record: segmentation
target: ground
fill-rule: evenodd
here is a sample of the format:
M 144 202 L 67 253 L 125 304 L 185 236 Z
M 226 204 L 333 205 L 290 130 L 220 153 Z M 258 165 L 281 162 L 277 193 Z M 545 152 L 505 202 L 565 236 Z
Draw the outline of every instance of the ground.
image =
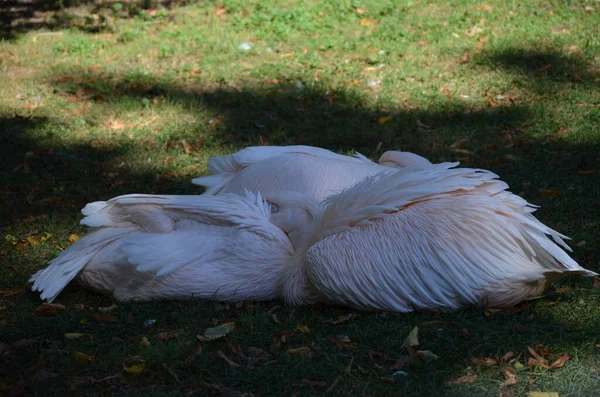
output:
M 600 395 L 600 290 L 592 279 L 572 278 L 552 287 L 544 298 L 501 312 L 466 310 L 456 313 L 369 313 L 322 305 L 291 310 L 278 302 L 226 304 L 206 301 L 124 304 L 70 285 L 56 300 L 66 308 L 52 317 L 28 288 L 27 278 L 84 233 L 79 210 L 86 203 L 128 193 L 201 194 L 189 179 L 206 173 L 207 158 L 252 145 L 306 144 L 324 147 L 342 153 L 359 152 L 376 160 L 385 149 L 411 150 L 436 162 L 460 160 L 463 166 L 486 168 L 500 175 L 513 192 L 542 207 L 535 215 L 548 225 L 571 237 L 572 255 L 583 267 L 599 270 L 600 262 L 600 4 L 596 1 L 336 1 L 254 1 L 224 0 L 217 2 L 47 2 L 44 9 L 2 14 L 4 41 L 0 42 L 1 235 L 0 250 L 0 392 L 10 395 L 249 395 L 372 395 L 524 396 L 529 392 L 557 392 L 562 396 Z M 197 339 L 206 329 L 231 322 L 236 326 L 222 338 L 208 342 Z M 413 327 L 418 327 L 418 350 L 433 352 L 422 358 L 403 344 Z M 32 0 L 23 7 L 44 5 Z

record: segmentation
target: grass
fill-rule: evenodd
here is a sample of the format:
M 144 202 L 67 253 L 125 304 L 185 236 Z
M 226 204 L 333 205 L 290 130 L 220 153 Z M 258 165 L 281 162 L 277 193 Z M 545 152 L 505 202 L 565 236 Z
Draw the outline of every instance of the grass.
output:
M 363 313 L 337 326 L 326 322 L 353 312 L 339 307 L 318 306 L 288 309 L 275 302 L 255 304 L 226 304 L 204 301 L 121 304 L 109 313 L 118 321 L 95 321 L 94 316 L 112 300 L 71 286 L 58 299 L 68 310 L 52 318 L 34 314 L 40 298 L 28 290 L 27 278 L 68 245 L 72 233 L 82 233 L 79 210 L 85 203 L 128 193 L 200 194 L 188 180 L 205 172 L 207 158 L 257 144 L 308 144 L 348 153 L 355 150 L 373 158 L 390 148 L 412 151 L 436 161 L 460 160 L 463 165 L 491 169 L 510 184 L 512 191 L 543 207 L 536 215 L 548 225 L 572 237 L 573 257 L 583 266 L 598 270 L 600 253 L 600 55 L 600 11 L 596 2 L 435 1 L 224 1 L 126 13 L 127 7 L 100 8 L 93 2 L 79 2 L 78 15 L 93 14 L 73 28 L 49 32 L 37 29 L 12 33 L 0 45 L 1 220 L 0 287 L 4 296 L 0 305 L 0 390 L 8 395 L 178 395 L 182 394 L 263 395 L 313 395 L 327 392 L 332 395 L 426 395 L 525 396 L 529 391 L 558 392 L 562 396 L 600 395 L 600 290 L 588 279 L 572 279 L 561 283 L 546 297 L 513 310 L 493 313 L 467 310 L 456 313 Z M 437 354 L 438 361 L 420 360 L 395 368 L 396 360 L 408 354 L 402 345 L 412 327 L 419 326 L 420 348 Z M 551 350 L 550 361 L 567 352 L 569 359 L 562 368 L 550 370 L 528 364 L 529 348 L 539 344 Z M 207 328 L 233 320 L 237 328 L 223 339 L 201 345 L 194 338 Z M 500 358 L 511 350 L 514 358 L 493 366 L 472 363 L 474 357 Z M 138 375 L 127 373 L 122 368 L 146 359 L 146 371 Z M 506 367 L 516 369 L 517 384 L 505 385 Z M 96 357 L 88 366 L 75 358 L 75 351 Z M 473 382 L 451 385 L 445 383 L 469 375 L 478 375 Z M 66 341 L 64 333 L 86 333 L 93 337 Z M 309 355 L 293 355 L 287 349 L 310 346 Z M 253 44 L 247 52 L 238 48 L 245 42 Z M 302 333 L 296 325 L 306 325 L 311 333 Z M 222 354 L 241 366 L 229 365 Z

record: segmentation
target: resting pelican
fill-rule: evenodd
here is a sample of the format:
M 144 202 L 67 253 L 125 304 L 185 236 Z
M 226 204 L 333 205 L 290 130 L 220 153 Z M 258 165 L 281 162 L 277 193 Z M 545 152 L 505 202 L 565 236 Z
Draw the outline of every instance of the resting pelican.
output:
M 509 307 L 521 301 L 539 297 L 548 283 L 571 274 L 590 276 L 597 274 L 579 266 L 560 247 L 571 250 L 564 242 L 565 237 L 539 222 L 532 214 L 536 208 L 520 197 L 507 191 L 508 186 L 489 171 L 465 168 L 454 168 L 458 163 L 425 166 L 372 176 L 339 194 L 327 198 L 313 225 L 306 245 L 284 268 L 282 278 L 283 300 L 292 305 L 322 301 L 360 308 L 406 312 L 418 309 L 433 310 L 452 310 L 470 306 Z
M 213 195 L 225 193 L 243 194 L 245 189 L 255 191 L 293 191 L 302 193 L 311 198 L 320 201 L 361 181 L 365 178 L 382 172 L 387 173 L 393 172 L 398 168 L 412 168 L 432 165 L 428 160 L 412 153 L 388 151 L 381 156 L 378 164 L 357 153 L 353 156 L 340 155 L 325 149 L 307 146 L 259 146 L 246 148 L 233 154 L 211 158 L 208 163 L 209 176 L 197 178 L 191 182 L 206 187 L 205 194 Z
M 80 223 L 90 227 L 89 233 L 52 260 L 48 267 L 31 276 L 32 290 L 41 292 L 41 298 L 51 303 L 70 281 L 76 278 L 83 286 L 123 301 L 144 301 L 166 299 L 212 298 L 218 300 L 270 300 L 280 297 L 280 270 L 294 252 L 294 245 L 305 245 L 304 239 L 307 234 L 301 227 L 310 224 L 316 210 L 311 202 L 292 192 L 279 192 L 266 195 L 267 202 L 260 195 L 248 191 L 242 196 L 231 194 L 210 196 L 124 195 L 105 202 L 90 203 L 81 211 L 85 216 Z

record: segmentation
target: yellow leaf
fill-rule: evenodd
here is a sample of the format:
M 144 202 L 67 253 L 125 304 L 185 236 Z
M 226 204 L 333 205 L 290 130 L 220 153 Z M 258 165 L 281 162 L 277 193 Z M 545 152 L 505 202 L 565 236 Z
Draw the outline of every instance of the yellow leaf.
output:
M 28 243 L 32 246 L 36 246 L 40 244 L 40 242 L 39 238 L 33 235 L 31 235 L 26 238 L 26 239 Z
M 86 366 L 90 364 L 94 359 L 94 357 L 80 352 L 75 351 L 74 356 L 75 360 L 76 360 L 86 365 Z
M 367 26 L 374 25 L 378 22 L 376 20 L 368 18 L 362 18 L 361 21 L 361 25 L 363 26 Z
M 145 372 L 145 363 L 141 363 L 139 364 L 128 366 L 123 365 L 123 368 L 125 372 L 133 374 L 139 374 Z
M 417 346 L 419 345 L 418 336 L 418 328 L 416 325 L 411 331 L 407 337 L 404 342 L 404 347 L 408 347 Z
M 68 241 L 72 243 L 76 242 L 77 241 L 81 238 L 81 235 L 78 233 L 73 233 L 68 237 Z
M 52 239 L 52 234 L 48 233 L 49 232 L 44 232 L 39 240 L 43 242 L 50 239 L 51 237 Z
M 213 328 L 209 328 L 205 331 L 204 336 L 199 335 L 198 334 L 196 338 L 201 341 L 209 341 L 221 338 L 228 334 L 235 328 L 235 324 L 233 322 L 229 322 L 218 326 Z
M 310 353 L 311 349 L 308 347 L 298 347 L 300 348 L 296 348 L 288 349 L 287 352 L 288 354 L 299 355 Z
M 8 233 L 5 237 L 5 241 L 11 244 L 12 245 L 16 245 L 19 240 L 14 236 L 9 234 Z
M 528 391 L 527 397 L 559 397 L 559 393 L 557 392 L 546 392 L 530 391 L 529 393 Z
M 107 313 L 117 308 L 117 305 L 113 304 L 113 305 L 106 307 L 98 307 L 98 310 L 102 313 Z
M 392 119 L 392 116 L 390 115 L 385 115 L 387 116 L 383 116 L 379 117 L 378 122 L 381 126 L 382 125 L 386 123 Z
M 310 330 L 308 326 L 301 324 L 297 324 L 297 329 L 304 334 L 310 333 Z

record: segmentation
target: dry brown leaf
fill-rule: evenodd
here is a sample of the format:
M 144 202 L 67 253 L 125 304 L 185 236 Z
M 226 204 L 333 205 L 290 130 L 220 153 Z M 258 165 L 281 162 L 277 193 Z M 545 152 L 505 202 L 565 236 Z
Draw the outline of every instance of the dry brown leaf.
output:
M 459 62 L 460 64 L 464 64 L 468 63 L 469 59 L 469 53 L 467 52 L 465 52 L 461 58 Z
M 471 383 L 476 380 L 478 376 L 477 374 L 472 374 L 474 375 L 463 376 L 455 379 L 451 381 L 445 382 L 445 385 L 454 385 L 467 383 Z
M 560 368 L 564 366 L 565 362 L 569 360 L 569 355 L 566 353 L 562 355 L 557 359 L 550 365 L 550 369 Z
M 7 297 L 12 296 L 23 292 L 27 289 L 23 288 L 19 288 L 17 289 L 12 289 L 0 290 L 0 295 L 4 296 L 2 297 Z
M 95 321 L 106 322 L 117 322 L 119 321 L 118 317 L 114 316 L 115 315 L 101 314 L 93 314 L 92 317 Z
M 471 362 L 475 364 L 480 364 L 492 366 L 497 365 L 497 360 L 492 358 L 485 357 L 479 357 L 477 358 L 473 358 L 472 357 Z
M 577 175 L 584 176 L 593 176 L 597 174 L 599 172 L 596 170 L 578 170 L 577 173 Z
M 76 242 L 77 241 L 82 237 L 81 234 L 77 233 L 73 233 L 68 237 L 68 241 L 72 243 Z
M 502 359 L 505 363 L 506 362 L 511 359 L 514 355 L 515 354 L 511 351 L 507 352 L 502 358 Z
M 538 192 L 539 194 L 547 197 L 556 198 L 560 197 L 563 194 L 560 192 L 555 190 L 545 189 L 539 189 Z
M 593 288 L 600 288 L 600 278 L 597 276 L 595 276 L 593 280 Z
M 450 91 L 447 87 L 443 87 L 443 86 L 439 88 L 439 92 L 443 93 L 447 99 L 451 99 L 452 97 Z
M 360 22 L 362 26 L 369 26 L 377 24 L 377 21 L 374 19 L 366 18 L 362 18 Z
M 309 327 L 303 324 L 297 324 L 296 328 L 301 332 L 301 333 L 306 334 L 310 333 L 310 331 Z
M 425 40 L 421 40 L 417 42 L 417 45 L 420 46 L 426 46 L 428 43 L 429 42 Z
M 287 350 L 288 355 L 289 354 L 296 355 L 303 355 L 307 354 L 311 352 L 311 349 L 308 347 L 299 347 L 297 348 L 292 348 Z
M 35 313 L 38 315 L 47 317 L 52 316 L 54 316 L 65 311 L 66 311 L 66 307 L 64 305 L 60 304 L 59 304 L 44 303 L 40 305 L 35 309 Z
M 7 312 L 7 311 L 6 307 L 2 306 L 0 306 L 0 319 L 6 316 Z
M 183 328 L 179 329 L 168 331 L 159 332 L 157 336 L 158 340 L 162 343 L 167 343 L 172 340 L 176 340 L 183 332 Z
M 392 116 L 390 115 L 386 115 L 378 118 L 378 124 L 382 125 L 385 124 L 392 119 Z
M 559 397 L 559 393 L 555 392 L 544 392 L 534 391 L 530 391 L 529 393 L 528 391 L 527 397 Z

